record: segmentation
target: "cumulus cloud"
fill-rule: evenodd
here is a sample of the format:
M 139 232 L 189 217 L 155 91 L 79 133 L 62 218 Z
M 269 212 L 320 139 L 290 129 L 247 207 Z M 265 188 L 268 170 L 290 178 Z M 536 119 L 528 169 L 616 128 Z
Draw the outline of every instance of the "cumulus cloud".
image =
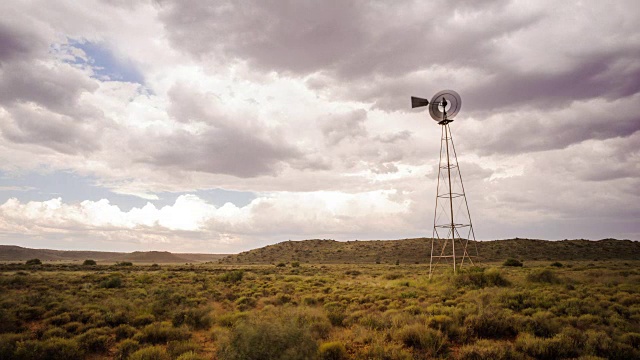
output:
M 76 203 L 64 203 L 60 197 L 41 202 L 35 201 L 24 203 L 13 197 L 0 206 L 0 234 L 13 236 L 28 234 L 61 234 L 85 232 L 98 237 L 104 232 L 126 232 L 136 230 L 142 232 L 160 233 L 165 231 L 192 232 L 191 237 L 200 241 L 223 241 L 211 239 L 212 234 L 225 234 L 224 241 L 234 240 L 236 246 L 246 248 L 251 246 L 260 236 L 277 237 L 285 235 L 310 236 L 317 234 L 340 237 L 357 232 L 378 231 L 386 233 L 408 226 L 403 218 L 408 215 L 408 209 L 411 205 L 411 200 L 394 198 L 394 191 L 378 191 L 366 193 L 348 194 L 336 192 L 290 193 L 268 194 L 255 199 L 245 207 L 238 207 L 230 203 L 217 207 L 194 195 L 183 195 L 177 198 L 174 204 L 158 208 L 149 202 L 144 207 L 123 211 L 106 199 Z M 370 223 L 376 218 L 376 226 Z
M 89 1 L 83 3 L 42 1 L 0 4 L 4 15 L 0 24 L 0 172 L 67 171 L 90 179 L 106 193 L 132 194 L 150 200 L 149 205 L 122 212 L 116 198 L 75 203 L 58 200 L 31 202 L 12 192 L 13 200 L 3 197 L 1 227 L 6 234 L 30 234 L 30 239 L 56 238 L 73 243 L 88 236 L 103 245 L 148 242 L 169 248 L 182 238 L 194 249 L 203 249 L 204 238 L 232 250 L 294 237 L 376 238 L 427 235 L 435 190 L 440 130 L 423 109 L 410 110 L 409 95 L 428 97 L 440 89 L 451 88 L 462 94 L 462 111 L 451 125 L 471 207 L 481 239 L 503 236 L 571 237 L 565 221 L 577 237 L 638 237 L 637 212 L 640 68 L 639 13 L 632 2 L 597 3 L 503 0 L 488 1 L 382 2 L 241 1 L 230 4 L 165 0 L 151 2 Z M 261 194 L 250 205 L 216 207 L 190 194 L 167 206 L 158 205 L 162 193 L 192 193 L 212 187 Z

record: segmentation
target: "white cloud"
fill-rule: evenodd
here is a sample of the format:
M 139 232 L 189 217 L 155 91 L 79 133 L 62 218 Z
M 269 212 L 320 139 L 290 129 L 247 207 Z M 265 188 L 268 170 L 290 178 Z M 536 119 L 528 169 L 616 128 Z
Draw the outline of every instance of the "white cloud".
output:
M 640 74 L 640 18 L 633 1 L 596 4 L 496 0 L 479 4 L 463 1 L 410 2 L 403 5 L 363 2 L 282 3 L 246 2 L 222 7 L 202 2 L 17 2 L 0 4 L 0 52 L 0 172 L 67 171 L 94 179 L 96 184 L 115 193 L 135 195 L 150 201 L 149 205 L 124 212 L 110 199 L 72 203 L 57 200 L 30 202 L 21 197 L 4 202 L 1 227 L 12 234 L 46 237 L 53 233 L 72 244 L 91 236 L 118 244 L 141 242 L 178 246 L 179 239 L 188 238 L 194 250 L 206 238 L 232 249 L 295 237 L 377 238 L 428 234 L 441 129 L 425 113 L 408 109 L 410 95 L 429 96 L 445 86 L 461 93 L 464 107 L 452 126 L 474 217 L 478 217 L 478 237 L 516 236 L 571 237 L 553 223 L 556 219 L 571 219 L 575 237 L 638 237 L 638 225 L 617 226 L 637 218 L 638 149 Z M 96 78 L 89 54 L 74 46 L 79 40 L 101 45 L 122 63 L 131 64 L 143 74 L 144 85 Z M 153 205 L 162 192 L 192 193 L 212 187 L 263 194 L 245 207 L 216 207 L 192 195 L 183 196 L 170 206 Z

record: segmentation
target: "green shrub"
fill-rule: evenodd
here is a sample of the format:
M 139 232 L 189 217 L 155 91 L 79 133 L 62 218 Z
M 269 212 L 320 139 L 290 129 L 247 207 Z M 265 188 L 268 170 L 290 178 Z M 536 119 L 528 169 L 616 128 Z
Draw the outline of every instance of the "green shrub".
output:
M 221 342 L 217 357 L 223 360 L 257 360 L 268 359 L 281 360 L 311 359 L 316 356 L 317 345 L 309 330 L 286 314 L 278 314 L 281 316 L 272 316 L 252 318 L 239 322 L 233 327 L 229 338 Z
M 128 339 L 134 336 L 136 332 L 135 328 L 129 325 L 125 324 L 121 324 L 114 329 L 115 337 L 116 337 L 116 341 L 119 341 L 124 339 Z
M 210 308 L 190 308 L 183 310 L 179 311 L 174 315 L 172 320 L 172 324 L 177 327 L 184 324 L 187 325 L 193 329 L 205 329 L 210 327 L 213 321 L 210 315 Z
M 446 336 L 441 331 L 432 329 L 420 324 L 413 324 L 401 328 L 396 335 L 398 340 L 406 346 L 420 351 L 420 353 L 433 357 L 444 354 L 448 351 L 448 341 Z
M 241 311 L 245 311 L 256 306 L 256 300 L 252 297 L 250 297 L 242 296 L 235 301 L 236 308 Z
M 178 356 L 176 360 L 205 360 L 205 358 L 199 355 L 195 352 L 194 351 L 190 351 L 182 354 L 179 357 Z
M 95 260 L 87 259 L 88 260 L 84 260 L 83 265 L 84 266 L 96 266 L 97 264 Z
M 59 338 L 51 338 L 43 341 L 31 340 L 24 341 L 18 343 L 15 353 L 15 357 L 22 360 L 37 360 L 41 359 L 56 360 L 67 360 L 82 359 L 84 358 L 84 354 L 75 340 Z
M 138 350 L 131 354 L 128 359 L 131 360 L 170 360 L 171 358 L 164 348 L 160 346 L 149 346 L 151 347 L 146 347 Z
M 462 270 L 454 277 L 454 283 L 457 287 L 468 286 L 475 288 L 481 288 L 493 286 L 505 287 L 510 285 L 509 281 L 503 277 L 501 273 L 496 269 L 490 269 L 486 271 L 482 268 L 475 267 L 467 270 Z
M 183 328 L 173 328 L 170 323 L 164 322 L 162 323 L 155 323 L 145 326 L 140 333 L 136 334 L 134 339 L 142 343 L 161 344 L 174 340 L 185 340 L 190 338 L 190 333 Z
M 89 353 L 102 353 L 106 352 L 109 348 L 111 344 L 111 340 L 108 334 L 108 330 L 99 328 L 95 328 L 88 330 L 84 333 L 76 337 L 76 339 L 80 346 L 83 351 Z
M 19 341 L 23 340 L 24 336 L 21 334 L 15 334 L 8 333 L 4 334 L 0 334 L 0 359 L 14 359 L 14 353 L 17 347 Z
M 281 262 L 277 264 L 276 267 L 286 267 L 286 264 L 283 262 Z
M 525 318 L 522 323 L 524 330 L 531 333 L 536 336 L 540 337 L 549 338 L 554 336 L 561 330 L 561 325 L 554 315 L 549 312 L 536 312 L 530 317 Z
M 296 261 L 295 261 L 291 263 L 291 266 L 295 268 L 300 267 L 300 262 Z
M 482 339 L 473 344 L 466 345 L 462 346 L 459 350 L 457 359 L 462 360 L 509 360 L 524 359 L 524 357 L 515 350 L 514 345 L 507 341 L 499 341 Z
M 124 360 L 129 358 L 129 356 L 140 348 L 139 342 L 131 339 L 126 339 L 117 344 L 116 349 L 115 358 L 120 360 Z
M 144 314 L 136 316 L 132 321 L 132 325 L 136 327 L 141 327 L 152 323 L 155 321 L 155 317 L 153 315 L 149 314 Z
M 541 270 L 537 270 L 527 275 L 526 279 L 531 282 L 546 283 L 553 284 L 560 283 L 560 281 L 556 274 L 552 271 L 548 269 Z
M 464 326 L 465 326 L 469 336 L 481 338 L 489 338 L 498 339 L 515 336 L 517 333 L 513 319 L 508 317 L 501 310 L 496 310 L 494 311 L 485 311 L 477 315 L 469 315 L 464 321 Z
M 0 333 L 18 333 L 22 331 L 22 321 L 16 316 L 14 312 L 7 309 L 0 308 Z
M 584 334 L 572 328 L 565 328 L 562 333 L 558 334 L 552 338 L 547 339 L 538 337 L 525 333 L 519 334 L 515 343 L 516 349 L 534 358 L 543 360 L 550 359 L 570 358 L 580 356 L 584 346 L 585 338 Z
M 34 265 L 41 265 L 42 263 L 40 259 L 34 258 L 35 259 L 30 259 L 25 262 L 25 264 L 29 266 Z
M 523 263 L 517 259 L 509 258 L 503 264 L 503 266 L 514 267 L 522 267 L 523 265 Z
M 232 270 L 232 271 L 224 273 L 218 277 L 218 280 L 228 283 L 237 283 L 241 281 L 243 279 L 244 273 L 242 270 Z
M 345 360 L 349 358 L 348 354 L 345 347 L 342 343 L 335 341 L 337 342 L 330 342 L 321 344 L 319 348 L 318 353 L 320 360 Z
M 124 261 L 120 262 L 117 262 L 115 265 L 119 267 L 124 267 L 133 266 L 133 263 L 128 261 Z
M 550 264 L 550 266 L 557 267 L 563 267 L 563 264 L 559 262 L 554 262 Z
M 102 288 L 118 288 L 122 287 L 122 278 L 117 275 L 113 275 L 101 281 L 99 285 Z
M 344 306 L 340 304 L 334 302 L 332 303 L 328 303 L 323 306 L 327 312 L 327 316 L 330 322 L 334 326 L 342 326 L 344 321 L 347 316 Z
M 195 343 L 191 341 L 170 341 L 167 345 L 167 350 L 171 357 L 175 358 L 185 353 L 190 352 L 196 352 L 201 347 Z
M 56 337 L 61 338 L 68 338 L 69 336 L 68 332 L 62 328 L 58 327 L 55 327 L 48 329 L 42 334 L 41 339 L 43 340 Z

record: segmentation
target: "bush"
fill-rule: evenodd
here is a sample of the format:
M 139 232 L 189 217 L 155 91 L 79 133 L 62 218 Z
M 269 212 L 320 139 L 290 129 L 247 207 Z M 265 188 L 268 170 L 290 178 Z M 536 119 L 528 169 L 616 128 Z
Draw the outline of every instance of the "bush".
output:
M 497 286 L 502 287 L 509 286 L 510 282 L 505 278 L 502 275 L 497 269 L 490 269 L 486 271 L 484 268 L 476 268 L 478 267 L 459 272 L 455 277 L 454 282 L 456 286 L 469 286 L 475 288 L 482 288 L 492 286 Z
M 332 302 L 333 303 L 328 303 L 323 306 L 327 312 L 327 316 L 332 326 L 342 326 L 344 321 L 346 317 L 346 312 L 344 306 L 338 303 Z
M 96 261 L 95 260 L 87 259 L 88 260 L 84 260 L 83 265 L 84 266 L 93 266 L 97 265 Z
M 52 338 L 43 341 L 29 340 L 18 343 L 15 353 L 15 357 L 19 359 L 30 360 L 46 359 L 51 360 L 66 360 L 83 359 L 84 355 L 77 342 L 71 339 L 56 338 Z
M 522 267 L 523 265 L 523 263 L 517 259 L 509 258 L 503 264 L 503 266 L 516 267 Z
M 320 360 L 345 360 L 349 358 L 345 347 L 342 343 L 338 342 L 330 342 L 321 344 L 318 352 Z
M 294 318 L 284 313 L 279 316 L 273 316 L 247 319 L 238 323 L 233 327 L 229 338 L 222 341 L 218 352 L 218 357 L 223 360 L 255 360 L 268 359 L 281 360 L 311 359 L 316 356 L 317 344 L 307 327 L 296 322 Z
M 549 265 L 555 267 L 561 268 L 559 267 L 563 267 L 563 264 L 559 262 L 554 262 Z
M 185 340 L 190 338 L 190 334 L 183 328 L 173 328 L 170 323 L 154 323 L 144 327 L 141 332 L 137 334 L 134 338 L 136 340 L 143 343 L 160 344 L 166 343 L 173 340 Z
M 291 263 L 291 266 L 295 268 L 300 267 L 300 262 L 296 261 L 295 261 Z
M 23 335 L 19 334 L 0 334 L 0 359 L 14 359 L 14 353 L 16 349 L 18 342 L 23 339 Z
M 167 345 L 167 350 L 172 358 L 176 358 L 182 354 L 190 352 L 195 353 L 195 351 L 199 350 L 199 346 L 195 343 L 191 341 L 170 341 Z
M 96 328 L 88 330 L 84 333 L 76 337 L 76 339 L 83 350 L 88 353 L 104 353 L 109 349 L 110 345 L 110 338 L 107 331 L 103 329 Z
M 209 308 L 190 308 L 188 309 L 179 311 L 173 316 L 172 323 L 176 327 L 184 324 L 189 326 L 193 329 L 205 329 L 210 327 L 212 323 L 212 318 L 209 314 L 210 311 Z
M 223 282 L 230 283 L 235 283 L 239 282 L 243 279 L 244 273 L 242 270 L 234 270 L 229 272 L 228 272 L 219 276 L 218 279 Z
M 462 346 L 459 350 L 458 355 L 458 359 L 463 360 L 506 360 L 525 359 L 522 355 L 515 351 L 514 345 L 507 341 L 481 340 L 473 344 Z
M 42 263 L 40 259 L 35 258 L 33 259 L 27 260 L 25 264 L 29 266 L 32 265 L 41 265 Z
M 397 334 L 398 340 L 408 347 L 418 350 L 426 355 L 433 357 L 446 353 L 448 349 L 448 341 L 446 336 L 441 331 L 432 329 L 420 324 L 415 324 L 406 326 L 400 329 Z
M 128 339 L 134 336 L 136 332 L 135 328 L 129 325 L 125 324 L 121 324 L 114 329 L 116 340 L 119 341 L 124 339 Z
M 133 319 L 132 324 L 133 326 L 138 327 L 144 326 L 152 323 L 155 321 L 155 317 L 153 315 L 149 314 L 143 314 L 137 316 Z
M 469 315 L 464 321 L 464 326 L 466 327 L 468 334 L 473 337 L 484 338 L 490 338 L 499 339 L 513 336 L 517 334 L 514 322 L 512 318 L 508 318 L 502 311 L 497 310 L 495 311 L 486 311 L 477 315 Z
M 189 351 L 180 355 L 176 360 L 205 360 L 205 358 L 199 355 L 193 351 Z
M 531 282 L 546 283 L 554 284 L 556 283 L 560 283 L 560 281 L 556 274 L 552 271 L 548 269 L 538 270 L 531 273 L 527 275 L 526 279 Z
M 115 265 L 120 267 L 133 266 L 133 263 L 128 261 L 123 261 L 121 262 L 117 262 Z
M 116 352 L 115 357 L 117 359 L 123 360 L 129 358 L 131 354 L 138 350 L 140 346 L 139 342 L 131 339 L 126 339 L 118 344 L 116 348 Z
M 113 275 L 105 279 L 100 282 L 99 286 L 103 288 L 118 288 L 122 287 L 122 278 L 117 275 Z
M 170 360 L 171 358 L 167 352 L 160 346 L 151 346 L 140 349 L 136 351 L 130 355 L 129 360 Z

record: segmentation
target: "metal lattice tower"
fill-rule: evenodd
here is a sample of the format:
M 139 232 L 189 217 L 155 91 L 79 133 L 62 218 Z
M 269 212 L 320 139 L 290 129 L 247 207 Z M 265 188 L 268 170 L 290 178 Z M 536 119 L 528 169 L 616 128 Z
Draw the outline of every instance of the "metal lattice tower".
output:
M 429 106 L 430 115 L 441 127 L 441 141 L 436 199 L 435 205 L 429 274 L 430 279 L 435 268 L 443 259 L 448 263 L 452 264 L 454 273 L 467 262 L 474 266 L 473 258 L 479 256 L 472 223 L 450 127 L 451 122 L 460 109 L 461 99 L 455 91 L 445 90 L 436 94 L 430 102 L 425 99 L 412 97 L 412 107 Z M 474 255 L 470 255 L 470 241 L 473 245 Z

